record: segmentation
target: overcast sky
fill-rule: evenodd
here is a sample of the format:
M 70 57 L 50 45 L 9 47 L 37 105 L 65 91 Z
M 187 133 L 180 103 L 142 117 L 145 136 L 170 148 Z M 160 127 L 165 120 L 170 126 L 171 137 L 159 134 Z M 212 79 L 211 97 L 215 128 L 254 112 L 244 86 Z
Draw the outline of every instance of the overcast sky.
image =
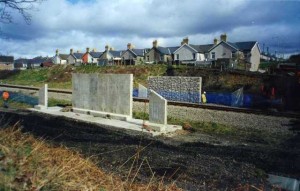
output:
M 157 39 L 160 46 L 178 46 L 184 37 L 188 37 L 191 44 L 207 44 L 212 43 L 215 37 L 220 38 L 220 34 L 226 33 L 230 42 L 245 41 L 258 41 L 262 50 L 268 47 L 271 53 L 278 52 L 287 54 L 300 53 L 300 0 L 295 0 L 193 0 L 47 0 L 37 6 L 35 10 L 31 11 L 32 21 L 30 25 L 26 24 L 17 12 L 12 12 L 14 19 L 14 24 L 0 24 L 1 31 L 0 38 L 0 54 L 8 54 L 16 57 L 53 56 L 57 48 L 62 53 L 69 53 L 70 48 L 84 52 L 86 47 L 95 48 L 99 51 L 103 51 L 106 43 L 118 50 L 126 49 L 127 43 L 132 43 L 137 48 L 151 48 L 153 40 Z

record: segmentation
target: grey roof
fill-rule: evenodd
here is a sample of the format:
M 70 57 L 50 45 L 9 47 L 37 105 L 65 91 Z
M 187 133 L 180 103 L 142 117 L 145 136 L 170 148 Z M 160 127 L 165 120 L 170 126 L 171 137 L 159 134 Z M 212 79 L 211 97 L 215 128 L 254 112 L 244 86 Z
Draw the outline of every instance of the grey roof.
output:
M 125 51 L 118 51 L 110 50 L 109 53 L 114 57 L 121 57 L 121 54 Z
M 156 49 L 162 54 L 167 55 L 169 55 L 175 52 L 179 47 L 162 47 L 158 46 Z
M 144 56 L 145 49 L 131 49 L 132 52 L 137 56 Z
M 238 50 L 240 49 L 237 45 L 236 43 L 229 42 L 225 42 L 228 44 Z
M 59 54 L 59 57 L 63 60 L 67 60 L 67 59 L 69 55 L 70 54 Z
M 33 64 L 40 64 L 46 62 L 50 61 L 49 60 L 49 58 L 48 57 L 44 57 L 38 56 L 40 57 L 36 57 L 32 59 L 30 59 L 28 63 Z
M 244 42 L 235 42 L 235 43 L 239 50 L 246 51 L 250 51 L 256 43 L 256 41 L 248 41 Z
M 14 57 L 12 56 L 0 56 L 0 62 L 4 62 L 13 63 L 14 61 Z
M 98 58 L 104 53 L 102 52 L 90 52 L 90 55 L 94 58 Z
M 73 53 L 74 58 L 78 59 L 82 59 L 82 56 L 85 54 L 83 53 Z
M 29 63 L 31 59 L 23 58 L 18 58 L 20 59 L 16 59 L 15 62 L 15 63 L 28 64 Z
M 180 49 L 180 46 L 175 46 L 177 47 L 168 47 L 172 55 L 179 47 Z
M 202 50 L 199 52 L 204 52 L 205 53 L 209 52 L 209 50 L 215 45 L 213 44 L 207 44 L 205 45 L 199 45 L 199 49 Z
M 200 45 L 195 45 L 189 44 L 189 46 L 196 50 L 198 52 L 202 52 L 201 48 L 200 50 Z
M 162 47 L 158 46 L 156 49 L 161 53 L 166 55 L 171 54 L 169 49 L 166 47 Z

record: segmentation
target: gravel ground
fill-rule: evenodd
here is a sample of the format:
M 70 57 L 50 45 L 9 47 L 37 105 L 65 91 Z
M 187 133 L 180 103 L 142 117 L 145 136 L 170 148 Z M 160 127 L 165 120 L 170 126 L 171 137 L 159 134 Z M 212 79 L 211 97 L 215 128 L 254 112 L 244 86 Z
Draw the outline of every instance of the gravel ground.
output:
M 268 116 L 252 114 L 240 113 L 228 111 L 218 111 L 214 110 L 184 107 L 168 105 L 168 116 L 171 117 L 178 118 L 184 120 L 200 121 L 207 122 L 213 122 L 227 125 L 242 128 L 248 128 L 259 129 L 259 130 L 263 129 L 273 133 L 281 133 L 286 132 L 290 123 L 292 119 L 284 117 Z M 148 111 L 148 102 L 145 110 L 145 103 L 138 102 L 134 102 L 133 111 L 140 112 Z

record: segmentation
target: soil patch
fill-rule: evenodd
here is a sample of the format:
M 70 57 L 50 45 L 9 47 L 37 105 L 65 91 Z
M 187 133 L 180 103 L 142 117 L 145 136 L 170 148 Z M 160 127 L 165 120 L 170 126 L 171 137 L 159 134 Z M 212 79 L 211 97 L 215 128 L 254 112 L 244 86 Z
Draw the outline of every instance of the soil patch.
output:
M 138 180 L 147 182 L 151 177 L 153 171 L 158 176 L 163 176 L 165 181 L 169 182 L 176 181 L 177 185 L 182 188 L 188 190 L 217 190 L 234 189 L 240 184 L 263 185 L 268 186 L 266 179 L 265 172 L 286 175 L 293 177 L 300 177 L 300 155 L 299 148 L 291 148 L 291 140 L 299 144 L 299 139 L 292 139 L 281 145 L 275 148 L 267 147 L 254 147 L 250 145 L 233 144 L 229 145 L 213 144 L 199 140 L 189 142 L 171 137 L 150 137 L 138 132 L 129 131 L 117 129 L 107 126 L 100 126 L 90 123 L 85 123 L 61 117 L 56 117 L 23 110 L 0 111 L 0 124 L 2 127 L 15 124 L 18 120 L 24 131 L 30 132 L 37 136 L 42 136 L 54 144 L 62 144 L 72 149 L 78 150 L 87 156 L 93 156 L 100 167 L 110 172 L 116 173 L 126 178 L 130 169 L 136 170 L 141 166 L 137 178 Z M 188 136 L 185 133 L 179 136 Z

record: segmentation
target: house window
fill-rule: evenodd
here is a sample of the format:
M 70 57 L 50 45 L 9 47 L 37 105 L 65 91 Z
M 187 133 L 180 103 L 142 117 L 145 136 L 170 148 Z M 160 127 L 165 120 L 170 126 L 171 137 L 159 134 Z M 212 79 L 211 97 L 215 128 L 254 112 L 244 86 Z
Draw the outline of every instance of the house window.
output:
M 237 53 L 233 52 L 232 53 L 231 57 L 234 58 L 235 58 L 236 54 Z
M 149 61 L 149 56 L 147 56 L 147 61 Z
M 211 58 L 214 59 L 215 59 L 215 52 L 212 52 L 211 54 Z
M 205 58 L 208 58 L 208 53 L 205 53 Z
M 176 54 L 176 59 L 179 60 L 179 54 Z
M 196 54 L 194 52 L 193 54 L 193 58 L 195 61 L 196 57 Z

